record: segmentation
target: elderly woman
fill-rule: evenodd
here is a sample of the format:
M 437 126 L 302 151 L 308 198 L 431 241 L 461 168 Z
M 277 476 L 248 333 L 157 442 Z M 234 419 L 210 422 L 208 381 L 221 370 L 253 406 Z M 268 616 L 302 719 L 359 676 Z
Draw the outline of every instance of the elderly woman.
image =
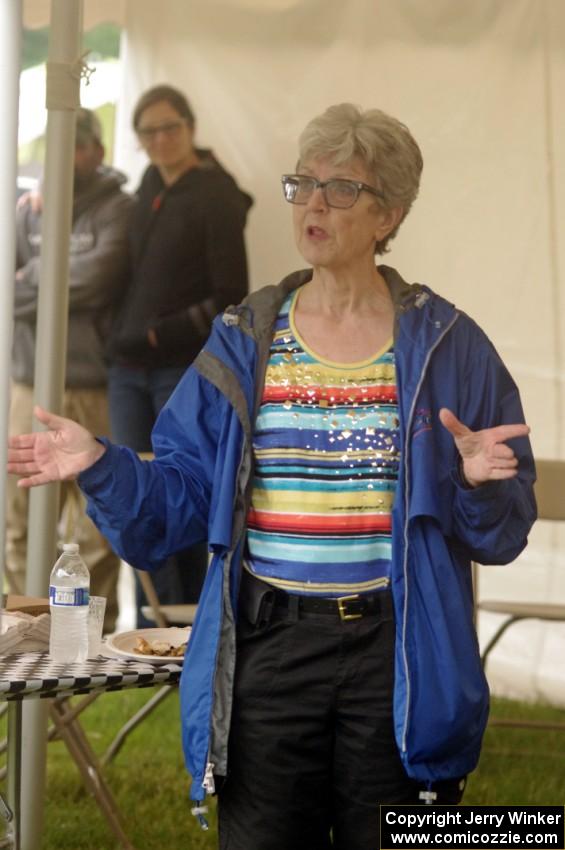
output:
M 314 119 L 301 134 L 297 173 L 282 176 L 284 198 L 291 204 L 296 243 L 309 268 L 257 292 L 216 319 L 210 339 L 160 415 L 152 436 L 156 461 L 143 464 L 131 451 L 97 440 L 72 422 L 37 410 L 48 431 L 12 440 L 10 471 L 23 474 L 22 487 L 78 475 L 91 516 L 123 557 L 150 570 L 170 553 L 206 538 L 213 555 L 188 649 L 181 686 L 183 738 L 194 800 L 218 792 L 220 845 L 225 850 L 375 850 L 379 841 L 379 803 L 459 802 L 467 774 L 476 767 L 489 707 L 474 626 L 470 562 L 505 563 L 519 555 L 535 516 L 534 468 L 517 388 L 494 348 L 475 323 L 425 286 L 406 284 L 394 269 L 374 263 L 396 233 L 417 194 L 423 160 L 407 127 L 382 112 L 341 104 Z

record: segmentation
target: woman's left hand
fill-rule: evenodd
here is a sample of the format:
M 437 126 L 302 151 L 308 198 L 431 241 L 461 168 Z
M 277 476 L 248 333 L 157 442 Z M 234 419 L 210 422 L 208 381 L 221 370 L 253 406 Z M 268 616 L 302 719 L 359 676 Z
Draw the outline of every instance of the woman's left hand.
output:
M 507 440 L 528 435 L 531 429 L 525 424 L 514 424 L 502 425 L 473 432 L 465 425 L 447 408 L 442 408 L 439 413 L 440 422 L 449 431 L 453 438 L 462 460 L 462 473 L 468 485 L 474 488 L 488 481 L 514 478 L 518 471 L 518 461 L 512 449 L 505 444 Z

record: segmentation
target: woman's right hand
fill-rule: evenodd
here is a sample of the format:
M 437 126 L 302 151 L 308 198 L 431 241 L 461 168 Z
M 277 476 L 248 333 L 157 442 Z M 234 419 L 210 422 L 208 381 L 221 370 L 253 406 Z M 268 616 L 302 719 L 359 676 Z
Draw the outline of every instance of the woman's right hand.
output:
M 106 449 L 88 430 L 72 420 L 58 416 L 36 406 L 33 411 L 38 420 L 47 426 L 48 430 L 10 437 L 9 441 L 7 469 L 9 473 L 21 475 L 18 486 L 26 488 L 55 481 L 74 479 L 79 474 L 94 464 L 104 453 Z

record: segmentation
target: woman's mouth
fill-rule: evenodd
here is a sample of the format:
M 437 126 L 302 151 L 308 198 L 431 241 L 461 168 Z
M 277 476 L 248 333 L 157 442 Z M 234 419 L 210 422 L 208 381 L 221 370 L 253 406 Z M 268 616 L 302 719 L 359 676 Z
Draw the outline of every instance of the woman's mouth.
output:
M 315 226 L 310 225 L 306 229 L 306 233 L 309 238 L 316 240 L 325 240 L 328 236 L 327 232 L 322 228 Z

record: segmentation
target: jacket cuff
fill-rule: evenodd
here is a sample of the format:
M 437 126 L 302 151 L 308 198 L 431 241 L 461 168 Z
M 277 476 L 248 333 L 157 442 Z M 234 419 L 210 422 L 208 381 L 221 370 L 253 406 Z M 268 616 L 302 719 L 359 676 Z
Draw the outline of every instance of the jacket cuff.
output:
M 456 468 L 452 471 L 451 476 L 459 491 L 463 491 L 470 494 L 477 494 L 480 499 L 486 501 L 493 498 L 497 498 L 504 488 L 505 480 L 493 480 L 484 482 L 476 486 L 470 484 L 464 475 L 462 459 L 459 458 Z
M 459 509 L 475 524 L 493 523 L 504 512 L 507 501 L 507 495 L 508 481 L 504 480 L 488 481 L 476 487 L 470 487 L 462 482 L 458 471 L 454 471 L 451 476 L 456 485 L 456 498 Z
M 90 491 L 95 490 L 108 481 L 116 467 L 120 450 L 119 447 L 111 443 L 109 439 L 102 437 L 96 437 L 98 442 L 105 446 L 106 450 L 102 456 L 91 466 L 78 475 L 77 482 L 80 488 L 89 496 Z
M 473 490 L 477 488 L 470 484 L 467 479 L 464 472 L 463 463 L 463 458 L 459 455 L 456 472 L 452 476 L 460 488 L 467 490 Z

